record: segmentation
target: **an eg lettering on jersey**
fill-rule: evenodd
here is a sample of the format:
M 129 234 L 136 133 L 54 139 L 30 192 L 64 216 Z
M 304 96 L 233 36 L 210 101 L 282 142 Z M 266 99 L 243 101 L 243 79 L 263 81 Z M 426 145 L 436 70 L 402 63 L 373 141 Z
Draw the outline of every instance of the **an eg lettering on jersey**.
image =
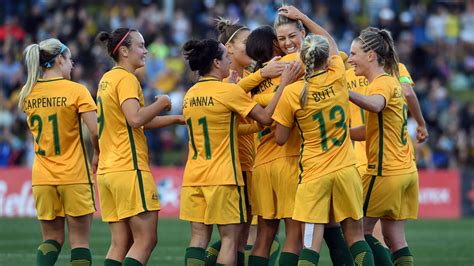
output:
M 349 81 L 351 82 L 347 82 L 348 89 L 351 90 L 355 89 L 356 88 L 364 86 L 367 87 L 369 85 L 368 81 L 365 77 L 354 80 Z
M 318 102 L 322 100 L 325 100 L 333 96 L 335 96 L 335 92 L 334 91 L 333 86 L 331 86 L 326 88 L 321 91 L 319 91 L 312 93 L 313 99 L 314 97 L 315 102 Z

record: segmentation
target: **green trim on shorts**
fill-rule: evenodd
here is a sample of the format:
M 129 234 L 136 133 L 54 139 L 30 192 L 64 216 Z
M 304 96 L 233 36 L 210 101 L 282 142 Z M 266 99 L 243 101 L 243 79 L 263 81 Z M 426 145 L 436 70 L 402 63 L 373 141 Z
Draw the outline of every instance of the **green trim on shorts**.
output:
M 82 130 L 81 116 L 79 113 L 78 117 L 79 129 L 80 140 L 83 153 L 84 160 L 87 174 L 88 178 L 88 183 L 90 187 L 92 197 L 93 207 L 94 205 L 94 210 L 97 211 L 95 204 L 95 199 L 93 185 L 90 174 L 88 160 L 86 152 L 86 150 L 83 137 Z
M 239 211 L 240 219 L 240 223 L 245 223 L 243 207 L 243 203 L 241 190 L 239 186 L 237 186 L 237 188 L 239 196 Z
M 366 196 L 366 198 L 364 202 L 363 209 L 363 215 L 366 216 L 369 202 L 372 190 L 377 176 L 372 176 L 369 186 Z
M 378 176 L 382 176 L 382 172 L 383 154 L 383 145 L 384 147 L 383 140 L 383 113 L 379 111 L 378 116 L 379 135 L 379 146 L 378 165 L 377 174 Z
M 126 122 L 127 126 L 127 129 L 129 137 L 130 145 L 131 145 L 132 157 L 134 169 L 137 173 L 138 181 L 142 204 L 144 211 L 148 211 L 146 204 L 144 189 L 142 176 L 141 172 L 138 167 L 138 162 L 134 140 L 133 133 L 131 128 L 128 124 L 128 122 Z
M 248 182 L 247 173 L 246 171 L 242 171 L 242 173 L 244 181 L 244 190 L 245 200 L 246 208 L 249 208 L 250 204 L 249 194 L 248 189 Z
M 234 175 L 234 178 L 237 186 L 239 185 L 238 183 L 235 158 L 235 153 L 234 134 L 234 114 L 232 111 L 230 121 L 230 143 L 231 157 Z
M 301 184 L 302 177 L 303 171 L 302 161 L 304 149 L 304 144 L 305 140 L 303 134 L 303 132 L 301 128 L 297 119 L 296 118 L 296 123 L 300 132 L 300 136 L 302 140 L 300 148 L 300 152 L 298 164 L 299 165 L 300 173 L 298 177 L 298 184 Z

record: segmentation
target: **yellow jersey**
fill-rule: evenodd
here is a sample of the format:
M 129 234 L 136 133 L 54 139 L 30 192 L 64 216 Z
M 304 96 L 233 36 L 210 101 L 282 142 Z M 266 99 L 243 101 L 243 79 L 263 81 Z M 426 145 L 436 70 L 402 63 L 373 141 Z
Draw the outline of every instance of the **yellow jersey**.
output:
M 133 128 L 128 125 L 126 118 L 121 106 L 126 99 L 136 99 L 142 108 L 144 105 L 144 99 L 139 81 L 134 74 L 121 67 L 115 67 L 105 73 L 100 81 L 97 94 L 98 118 L 98 130 L 100 153 L 99 159 L 98 174 L 110 173 L 111 172 L 137 170 L 150 171 L 148 160 L 148 149 L 145 135 L 142 127 L 138 128 Z
M 375 78 L 369 85 L 367 89 L 367 95 L 380 95 L 384 97 L 386 104 L 383 110 L 379 113 L 365 112 L 366 134 L 366 151 L 368 163 L 367 166 L 367 174 L 381 176 L 399 175 L 416 171 L 416 166 L 409 143 L 409 137 L 407 133 L 407 121 L 408 107 L 401 88 L 400 82 L 395 78 L 385 73 Z
M 35 156 L 32 171 L 32 185 L 61 185 L 87 183 L 92 183 L 89 170 L 89 164 L 84 145 L 82 133 L 80 114 L 86 112 L 95 111 L 97 108 L 88 90 L 83 85 L 61 78 L 39 79 L 29 95 L 25 98 L 23 111 L 26 113 L 28 125 L 33 135 L 34 141 Z
M 369 84 L 368 80 L 363 76 L 356 76 L 352 67 L 346 71 L 347 89 L 367 96 L 367 88 Z M 350 101 L 350 127 L 352 128 L 360 126 L 365 125 L 365 115 L 366 111 Z M 366 145 L 365 141 L 354 141 L 354 149 L 356 156 L 356 167 L 366 166 L 367 164 Z M 409 78 L 411 82 L 411 86 L 413 87 L 414 83 L 409 73 L 404 64 L 399 63 L 399 68 L 400 76 L 403 76 Z
M 243 135 L 238 137 L 238 144 L 239 158 L 241 166 L 241 171 L 252 171 L 255 157 L 255 151 L 254 134 Z M 239 123 L 245 125 L 252 124 L 254 123 L 252 119 L 239 116 Z M 249 75 L 251 72 L 244 70 L 243 75 L 244 77 Z M 227 78 L 222 81 L 230 84 L 229 78 Z M 239 77 L 237 81 L 241 80 Z
M 330 63 L 327 69 L 313 73 L 308 82 L 307 104 L 302 108 L 299 100 L 304 84 L 303 78 L 285 88 L 274 113 L 273 119 L 285 127 L 292 128 L 295 122 L 302 141 L 300 151 L 300 169 L 299 182 L 304 183 L 348 166 L 355 164 L 354 153 L 350 138 L 348 125 L 349 117 L 349 94 L 346 88 L 345 69 L 342 59 L 338 54 L 330 57 Z
M 183 178 L 183 186 L 235 185 L 244 186 L 238 152 L 237 141 L 238 114 L 245 118 L 257 104 L 245 92 L 235 84 L 223 82 L 211 77 L 203 77 L 187 91 L 183 101 L 183 114 L 187 124 L 189 140 L 189 152 Z
M 292 127 L 292 131 L 286 144 L 280 147 L 276 142 L 274 137 L 275 123 L 273 125 L 264 129 L 258 133 L 258 143 L 255 161 L 255 167 L 282 157 L 297 156 L 299 155 L 299 147 L 301 142 L 298 134 L 298 130 Z M 266 79 L 253 89 L 257 93 L 254 96 L 254 100 L 260 96 L 271 94 L 273 96 L 266 99 L 270 99 L 272 98 L 280 83 L 281 78 L 279 75 L 278 77 Z M 292 53 L 281 58 L 280 61 L 287 61 L 285 62 L 300 60 L 299 53 Z M 239 85 L 246 86 L 245 84 L 239 83 Z M 264 100 L 264 97 L 259 98 Z

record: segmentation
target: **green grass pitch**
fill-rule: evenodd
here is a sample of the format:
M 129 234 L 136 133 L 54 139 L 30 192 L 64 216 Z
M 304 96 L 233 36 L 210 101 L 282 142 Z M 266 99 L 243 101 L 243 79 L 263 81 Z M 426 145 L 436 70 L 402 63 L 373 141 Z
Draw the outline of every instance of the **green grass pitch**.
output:
M 421 220 L 407 222 L 407 236 L 411 250 L 415 257 L 415 265 L 448 265 L 452 266 L 463 265 L 474 266 L 474 219 L 463 219 L 459 220 Z M 36 248 L 41 240 L 40 224 L 36 219 L 0 218 L 0 265 L 34 265 Z M 162 218 L 159 223 L 158 244 L 151 257 L 148 265 L 183 265 L 183 256 L 190 237 L 190 227 L 188 223 L 176 219 Z M 110 240 L 108 226 L 96 218 L 93 223 L 91 235 L 91 248 L 93 256 L 93 265 L 102 265 Z M 65 244 L 56 265 L 69 265 L 69 245 Z M 324 246 L 321 256 L 320 265 L 331 265 L 327 250 Z M 214 230 L 213 239 L 217 239 L 217 230 Z

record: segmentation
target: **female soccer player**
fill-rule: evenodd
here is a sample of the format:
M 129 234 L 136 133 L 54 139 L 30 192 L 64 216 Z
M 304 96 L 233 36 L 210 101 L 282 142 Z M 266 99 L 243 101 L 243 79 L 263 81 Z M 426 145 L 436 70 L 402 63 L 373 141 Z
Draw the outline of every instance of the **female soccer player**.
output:
M 363 177 L 365 199 L 364 204 L 364 227 L 365 235 L 371 235 L 376 222 L 381 219 L 382 230 L 385 241 L 392 252 L 392 258 L 395 265 L 400 264 L 409 265 L 413 264 L 413 257 L 409 251 L 405 237 L 405 219 L 416 219 L 418 210 L 418 175 L 413 153 L 410 147 L 406 130 L 408 109 L 399 80 L 398 56 L 394 48 L 393 39 L 388 31 L 375 28 L 366 28 L 352 43 L 349 62 L 354 68 L 355 75 L 366 77 L 369 83 L 366 96 L 350 91 L 350 100 L 354 103 L 367 111 L 365 125 L 360 127 L 351 129 L 351 136 L 355 140 L 366 140 L 366 149 L 368 162 L 366 173 Z
M 81 119 L 84 121 L 89 131 L 94 149 L 92 168 L 93 173 L 97 168 L 99 149 L 97 138 L 97 123 L 96 106 L 87 88 L 77 83 L 70 81 L 73 66 L 70 50 L 57 39 L 48 39 L 36 44 L 31 44 L 25 50 L 25 60 L 28 72 L 27 81 L 20 93 L 19 108 L 26 113 L 28 125 L 35 140 L 35 158 L 32 171 L 32 190 L 39 219 L 41 224 L 43 241 L 38 248 L 36 258 L 36 266 L 54 265 L 57 259 L 64 241 L 65 233 L 65 219 L 68 225 L 71 250 L 71 265 L 91 265 L 91 254 L 89 248 L 89 236 L 92 214 L 95 210 L 93 185 L 89 169 L 89 165 L 83 140 L 81 125 Z
M 277 124 L 275 137 L 278 144 L 283 145 L 288 139 L 291 129 L 295 122 L 302 139 L 299 168 L 300 166 L 299 184 L 296 195 L 293 219 L 308 223 L 314 224 L 312 242 L 310 247 L 305 247 L 301 253 L 299 263 L 305 263 L 317 265 L 324 232 L 324 225 L 332 219 L 337 222 L 341 222 L 345 238 L 353 256 L 358 265 L 374 265 L 373 258 L 370 248 L 364 239 L 362 225 L 362 184 L 355 165 L 355 160 L 347 125 L 349 110 L 348 93 L 346 87 L 345 70 L 343 61 L 339 54 L 335 41 L 325 30 L 319 27 L 319 35 L 308 35 L 302 45 L 301 58 L 306 67 L 304 80 L 299 81 L 287 87 L 278 105 L 273 117 Z
M 428 134 L 423 116 L 422 115 L 416 95 L 413 89 L 414 84 L 408 71 L 403 63 L 399 63 L 400 76 L 399 80 L 402 86 L 403 93 L 407 101 L 408 110 L 413 116 L 418 125 L 416 138 L 419 143 L 424 141 L 428 136 Z M 381 229 L 380 221 L 375 224 L 373 235 L 366 235 L 365 237 L 370 246 L 373 251 L 376 265 L 391 265 L 392 263 L 390 256 L 391 252 L 386 246 Z M 352 67 L 346 71 L 346 77 L 349 91 L 350 90 L 367 96 L 367 90 L 368 80 L 363 76 L 356 76 Z M 360 175 L 364 177 L 367 167 L 366 145 L 365 141 L 356 141 L 354 144 L 354 149 L 356 156 L 356 166 Z M 350 105 L 350 127 L 354 128 L 365 124 L 365 110 L 351 102 Z M 407 140 L 411 143 L 411 138 Z
M 239 117 L 239 130 L 238 147 L 242 173 L 245 185 L 244 187 L 246 202 L 246 206 L 248 221 L 243 227 L 239 242 L 238 251 L 238 265 L 245 260 L 245 252 L 247 241 L 249 237 L 249 233 L 253 233 L 251 239 L 255 239 L 256 233 L 256 227 L 250 228 L 251 220 L 251 189 L 252 175 L 255 153 L 254 133 L 257 133 L 261 128 L 252 119 Z M 218 37 L 218 41 L 225 45 L 231 60 L 229 76 L 222 81 L 227 82 L 236 83 L 249 74 L 247 69 L 253 60 L 247 55 L 245 50 L 247 37 L 250 33 L 250 29 L 242 25 L 223 18 L 218 18 L 216 28 L 219 33 Z M 220 247 L 221 241 L 212 244 L 207 251 L 207 265 L 215 263 Z M 249 244 L 252 246 L 254 241 Z
M 99 33 L 98 39 L 105 44 L 109 55 L 116 62 L 116 66 L 104 74 L 99 84 L 97 99 L 99 114 L 99 143 L 101 150 L 97 179 L 100 196 L 100 203 L 103 221 L 108 222 L 110 227 L 112 240 L 104 265 L 145 265 L 157 241 L 157 228 L 159 205 L 157 189 L 149 168 L 147 144 L 143 129 L 160 127 L 175 123 L 184 122 L 181 116 L 156 116 L 163 110 L 169 110 L 171 106 L 170 99 L 166 96 L 158 97 L 155 102 L 145 107 L 144 100 L 140 83 L 134 73 L 139 68 L 144 66 L 147 52 L 142 35 L 136 29 L 118 28 L 111 33 L 103 32 Z
M 258 135 L 258 143 L 255 162 L 252 192 L 254 197 L 252 213 L 258 216 L 257 237 L 249 261 L 249 265 L 266 265 L 269 261 L 270 249 L 277 232 L 279 223 L 282 218 L 285 222 L 285 231 L 286 237 L 280 257 L 280 263 L 296 264 L 301 248 L 301 228 L 299 223 L 292 220 L 294 200 L 297 184 L 297 163 L 299 151 L 299 138 L 296 131 L 294 133 L 289 144 L 281 147 L 274 142 L 274 126 L 263 129 Z M 281 55 L 281 51 L 277 45 L 276 36 L 273 29 L 269 26 L 263 26 L 252 31 L 247 40 L 246 47 L 247 54 L 256 61 L 256 68 L 266 65 L 272 57 Z M 252 89 L 253 98 L 256 102 L 265 105 L 272 100 L 275 90 L 281 86 L 280 77 L 266 79 L 255 84 L 243 80 L 238 84 L 245 89 Z M 280 62 L 295 62 L 296 55 L 289 55 L 281 58 Z
M 320 27 L 313 21 L 303 13 L 293 6 L 282 6 L 279 10 L 278 15 L 275 19 L 274 26 L 277 36 L 279 46 L 285 54 L 299 52 L 301 48 L 306 33 L 304 25 L 311 33 L 318 34 Z M 335 265 L 349 265 L 353 264 L 352 257 L 350 252 L 344 240 L 341 229 L 339 224 L 332 221 L 325 226 L 324 239 L 329 249 L 332 263 Z M 347 58 L 347 56 L 344 52 L 340 52 L 341 56 Z
M 214 40 L 207 39 L 199 41 L 188 41 L 183 47 L 183 51 L 191 69 L 198 72 L 200 79 L 194 86 L 189 89 L 184 98 L 183 111 L 188 128 L 189 140 L 189 154 L 183 179 L 183 185 L 181 196 L 180 218 L 191 222 L 192 234 L 190 244 L 186 251 L 185 261 L 187 265 L 197 262 L 202 263 L 205 259 L 205 253 L 204 249 L 208 244 L 212 231 L 212 225 L 217 224 L 220 233 L 222 244 L 217 260 L 217 264 L 228 264 L 232 265 L 236 263 L 238 235 L 241 229 L 241 224 L 246 221 L 242 174 L 239 159 L 236 153 L 236 139 L 238 123 L 235 114 L 251 118 L 265 125 L 272 124 L 271 116 L 281 93 L 281 89 L 277 90 L 277 95 L 271 103 L 264 110 L 258 105 L 237 85 L 221 81 L 229 75 L 230 58 L 224 45 Z M 282 77 L 282 82 L 287 85 L 294 79 L 299 70 L 299 65 L 291 63 Z

